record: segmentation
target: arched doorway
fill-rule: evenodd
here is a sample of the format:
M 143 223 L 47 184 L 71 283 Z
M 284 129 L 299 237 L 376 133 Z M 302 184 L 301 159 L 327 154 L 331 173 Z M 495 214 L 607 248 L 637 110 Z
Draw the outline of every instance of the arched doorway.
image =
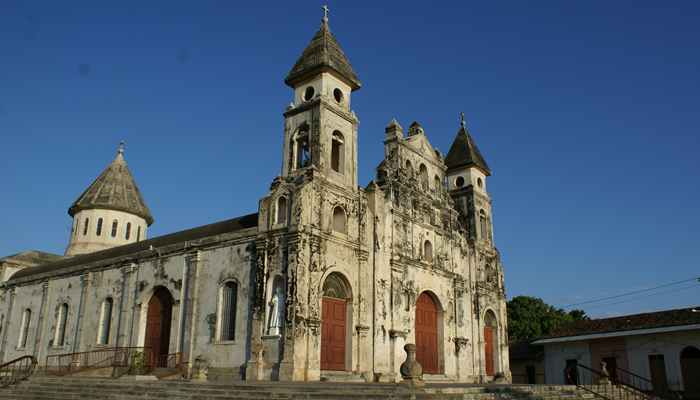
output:
M 165 288 L 159 285 L 154 292 L 148 304 L 146 328 L 145 341 L 145 347 L 150 348 L 150 364 L 156 367 L 167 367 L 167 356 L 169 352 L 169 348 L 173 299 L 171 293 Z
M 489 310 L 486 312 L 484 320 L 484 351 L 485 373 L 488 376 L 495 376 L 495 348 L 497 329 L 497 321 L 493 312 Z
M 689 399 L 700 399 L 700 349 L 691 346 L 687 346 L 681 351 L 680 360 L 684 389 L 684 398 Z
M 415 334 L 416 348 L 416 359 L 421 364 L 424 373 L 431 374 L 435 374 L 440 373 L 439 362 L 438 357 L 439 353 L 438 348 L 438 319 L 439 309 L 437 303 L 429 293 L 423 292 L 418 298 L 416 305 Z
M 349 285 L 345 279 L 339 273 L 332 273 L 325 281 L 323 286 L 322 309 L 321 366 L 321 370 L 337 370 L 342 371 L 347 370 L 347 356 L 350 353 L 346 351 L 351 338 L 348 334 L 348 328 L 350 325 L 348 321 L 348 315 L 349 301 L 352 297 Z

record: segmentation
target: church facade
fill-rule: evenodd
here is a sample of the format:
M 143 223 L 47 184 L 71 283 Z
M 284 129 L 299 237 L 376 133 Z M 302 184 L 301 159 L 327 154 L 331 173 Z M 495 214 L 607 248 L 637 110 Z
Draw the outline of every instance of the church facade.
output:
M 503 269 L 493 238 L 491 199 L 486 188 L 490 170 L 463 121 L 446 157 L 432 147 L 422 126 L 414 122 L 406 131 L 393 119 L 384 131 L 384 158 L 376 169 L 376 178 L 364 187 L 358 186 L 358 119 L 351 107 L 351 97 L 362 85 L 323 17 L 321 26 L 284 81 L 293 91 L 293 100 L 286 110 L 281 175 L 272 181 L 269 192 L 260 200 L 258 213 L 149 239 L 146 231 L 154 221 L 126 164 L 121 147 L 115 159 L 69 209 L 74 224 L 65 257 L 17 271 L 0 290 L 0 362 L 31 353 L 43 364 L 47 356 L 117 347 L 145 347 L 158 357 L 180 354 L 190 369 L 206 364 L 209 379 L 309 381 L 343 379 L 390 382 L 400 380 L 399 367 L 405 359 L 404 344 L 415 343 L 426 381 L 487 382 L 499 376 L 510 379 Z

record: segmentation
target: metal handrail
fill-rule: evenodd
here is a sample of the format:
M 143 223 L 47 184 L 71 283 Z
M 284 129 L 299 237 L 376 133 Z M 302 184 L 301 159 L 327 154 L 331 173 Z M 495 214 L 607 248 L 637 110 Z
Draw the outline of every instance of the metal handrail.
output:
M 650 393 L 652 393 L 658 397 L 668 400 L 680 400 L 683 398 L 679 393 L 672 391 L 666 387 L 659 388 L 654 386 L 653 382 L 646 378 L 619 367 L 615 367 L 615 371 L 617 376 L 613 379 L 619 381 L 618 383 L 638 388 L 643 391 Z M 620 379 L 619 373 L 620 373 L 628 379 Z
M 138 347 L 112 347 L 82 352 L 68 353 L 49 355 L 46 358 L 46 372 L 51 374 L 62 375 L 74 373 L 90 369 L 108 367 L 129 367 L 131 362 L 132 356 L 137 353 L 145 353 L 147 359 L 149 358 L 150 348 Z
M 35 357 L 30 355 L 25 355 L 0 365 L 0 387 L 3 388 L 9 386 L 27 378 L 32 375 L 38 362 Z
M 681 397 L 675 392 L 662 388 L 654 388 L 651 381 L 621 368 L 615 368 L 612 375 L 606 371 L 600 371 L 581 364 L 577 364 L 574 366 L 569 366 L 564 370 L 566 383 L 573 384 L 602 398 L 609 400 L 611 398 L 625 400 L 655 400 L 659 399 L 668 400 L 681 400 Z

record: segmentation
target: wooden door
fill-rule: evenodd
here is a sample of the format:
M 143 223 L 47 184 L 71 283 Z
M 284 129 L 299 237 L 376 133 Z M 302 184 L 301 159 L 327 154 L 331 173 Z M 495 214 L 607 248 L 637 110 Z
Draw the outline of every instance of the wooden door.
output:
M 660 354 L 654 354 L 648 356 L 649 362 L 650 374 L 654 392 L 658 393 L 662 393 L 668 389 L 668 386 L 666 373 L 664 355 Z
M 681 353 L 680 360 L 682 376 L 683 380 L 684 398 L 689 399 L 700 399 L 700 349 L 693 347 L 686 347 Z
M 158 288 L 154 293 L 148 304 L 145 343 L 145 347 L 150 348 L 150 365 L 156 367 L 167 367 L 167 355 L 169 350 L 170 332 L 170 327 L 172 311 L 172 298 L 169 292 L 164 288 Z
M 416 346 L 416 359 L 421 364 L 424 373 L 431 374 L 440 374 L 438 360 L 438 311 L 437 306 L 431 296 L 426 293 L 419 295 L 416 306 L 415 334 Z
M 345 361 L 346 357 L 346 316 L 347 304 L 346 300 L 327 297 L 323 297 L 322 302 L 322 326 L 321 349 L 321 370 L 346 370 L 346 365 Z
M 494 328 L 490 326 L 484 326 L 484 344 L 485 366 L 485 371 L 487 376 L 494 376 L 495 372 L 494 363 Z

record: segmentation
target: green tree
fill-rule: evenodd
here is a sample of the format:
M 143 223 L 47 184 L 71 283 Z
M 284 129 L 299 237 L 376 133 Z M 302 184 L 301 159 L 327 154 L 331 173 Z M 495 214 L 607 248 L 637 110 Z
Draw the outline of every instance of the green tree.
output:
M 550 334 L 559 327 L 565 324 L 577 321 L 589 319 L 584 310 L 572 310 L 568 312 L 554 307 L 544 302 L 542 299 L 528 296 L 517 296 L 510 300 L 507 304 L 509 340 L 514 341 L 518 341 L 528 339 L 532 339 Z

